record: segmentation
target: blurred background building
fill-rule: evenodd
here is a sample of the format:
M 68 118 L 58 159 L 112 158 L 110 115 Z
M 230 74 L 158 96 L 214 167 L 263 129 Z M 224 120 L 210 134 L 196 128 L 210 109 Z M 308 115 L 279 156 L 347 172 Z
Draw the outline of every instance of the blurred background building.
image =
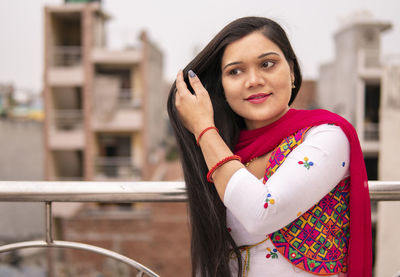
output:
M 45 16 L 44 104 L 46 116 L 44 123 L 46 180 L 127 181 L 152 180 L 166 180 L 168 166 L 165 162 L 166 121 L 165 112 L 167 89 L 163 74 L 163 54 L 143 31 L 140 36 L 140 46 L 122 50 L 109 50 L 106 45 L 105 23 L 110 18 L 103 10 L 100 3 L 75 3 L 87 1 L 70 1 L 64 5 L 45 7 Z M 65 240 L 86 242 L 116 251 L 140 262 L 162 275 L 171 276 L 173 270 L 179 270 L 188 275 L 190 268 L 188 260 L 189 253 L 186 210 L 185 204 L 130 204 L 108 205 L 60 204 L 55 207 L 55 213 L 58 217 L 59 237 Z M 52 256 L 54 273 L 67 272 L 73 276 L 92 276 L 101 272 L 107 276 L 133 276 L 127 267 L 94 254 L 65 251 Z M 178 253 L 175 257 L 170 257 L 170 251 Z
M 343 116 L 355 126 L 362 147 L 369 180 L 400 180 L 399 170 L 394 165 L 399 165 L 400 161 L 396 142 L 400 133 L 400 59 L 395 57 L 383 58 L 381 54 L 381 34 L 393 27 L 391 23 L 375 19 L 368 12 L 352 14 L 335 34 L 335 56 L 333 62 L 322 65 L 320 69 L 320 75 L 317 83 L 318 91 L 318 106 L 335 112 Z M 395 272 L 400 272 L 400 237 L 393 231 L 400 228 L 400 224 L 397 213 L 400 207 L 399 202 L 388 203 L 382 202 L 378 204 L 372 202 L 372 210 L 373 232 L 375 243 L 374 248 L 375 276 L 394 276 Z
M 400 172 L 398 168 L 400 161 L 397 147 L 400 134 L 400 56 L 392 55 L 383 58 L 381 38 L 382 34 L 393 27 L 390 22 L 375 19 L 369 12 L 358 12 L 348 17 L 334 35 L 335 51 L 334 61 L 321 65 L 318 80 L 305 80 L 296 99 L 292 105 L 293 108 L 306 109 L 323 108 L 334 112 L 344 117 L 353 124 L 358 134 L 364 155 L 369 180 L 400 180 Z M 400 229 L 400 221 L 398 220 L 399 202 L 372 202 L 372 216 L 374 243 L 374 276 L 400 276 L 400 238 L 394 230 Z
M 45 8 L 45 43 L 44 88 L 43 92 L 46 116 L 45 125 L 46 180 L 133 180 L 148 179 L 151 173 L 146 170 L 160 159 L 157 154 L 165 133 L 165 120 L 159 120 L 158 116 L 165 103 L 165 92 L 162 69 L 162 53 L 147 37 L 146 33 L 141 33 L 141 47 L 117 51 L 106 49 L 104 25 L 109 17 L 102 9 L 98 2 L 89 4 L 68 4 Z
M 0 122 L 0 132 L 8 134 L 1 136 L 2 145 L 13 145 L 0 159 L 1 180 L 97 181 L 181 180 L 182 176 L 178 161 L 169 162 L 165 160 L 167 141 L 166 99 L 169 86 L 163 79 L 163 54 L 144 31 L 140 34 L 140 45 L 120 50 L 107 49 L 105 26 L 110 17 L 102 8 L 100 1 L 67 1 L 61 5 L 44 7 L 44 38 L 43 111 L 46 116 L 38 117 L 39 121 L 33 121 L 31 113 L 15 113 L 22 108 L 15 103 L 12 85 L 0 86 L 0 111 L 4 120 Z M 162 276 L 171 276 L 177 271 L 189 276 L 190 269 L 189 256 L 190 249 L 186 203 L 136 204 L 108 204 L 56 203 L 52 209 L 56 220 L 55 239 L 83 242 L 106 248 L 130 257 L 150 268 Z M 0 265 L 0 276 L 19 276 L 25 271 L 30 276 L 95 276 L 137 276 L 125 265 L 99 255 L 76 250 L 53 249 L 49 251 L 42 250 L 14 252 L 0 259 L 8 265 Z M 1 239 L 3 243 L 43 237 L 44 206 L 40 204 L 23 205 L 16 203 L 2 203 Z M 24 153 L 25 157 L 20 156 L 15 153 Z M 27 168 L 21 175 L 21 168 Z

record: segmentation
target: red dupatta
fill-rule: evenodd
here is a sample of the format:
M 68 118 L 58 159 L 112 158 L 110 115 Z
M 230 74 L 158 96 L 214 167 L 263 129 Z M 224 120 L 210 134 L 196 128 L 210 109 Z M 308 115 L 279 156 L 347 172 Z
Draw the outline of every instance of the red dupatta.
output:
M 283 117 L 269 125 L 258 129 L 241 131 L 238 142 L 235 147 L 235 153 L 241 157 L 244 164 L 254 158 L 270 152 L 285 138 L 290 135 L 303 128 L 328 123 L 332 123 L 341 127 L 341 128 L 348 138 L 350 146 L 350 178 L 351 178 L 349 207 L 350 211 L 350 235 L 347 260 L 348 270 L 347 277 L 370 277 L 372 274 L 372 248 L 371 215 L 370 202 L 367 176 L 361 148 L 355 129 L 347 120 L 338 115 L 325 110 L 300 110 L 290 109 Z

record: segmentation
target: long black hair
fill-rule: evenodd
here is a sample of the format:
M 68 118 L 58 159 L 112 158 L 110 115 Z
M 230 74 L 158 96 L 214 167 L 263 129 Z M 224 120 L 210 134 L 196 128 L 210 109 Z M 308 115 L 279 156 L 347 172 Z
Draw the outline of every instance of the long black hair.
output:
M 205 179 L 208 169 L 201 151 L 197 145 L 194 137 L 183 125 L 179 118 L 175 104 L 176 84 L 174 83 L 171 88 L 167 105 L 169 117 L 176 137 L 180 154 L 188 196 L 191 228 L 191 244 L 192 276 L 213 277 L 220 277 L 231 276 L 229 266 L 232 257 L 237 260 L 239 270 L 237 275 L 240 276 L 242 268 L 242 262 L 240 252 L 226 227 L 226 208 L 220 198 L 214 186 Z M 215 124 L 225 142 L 233 152 L 240 130 L 245 128 L 244 120 L 231 110 L 225 99 L 221 78 L 221 62 L 226 46 L 253 32 L 259 31 L 278 46 L 282 51 L 293 71 L 295 78 L 289 105 L 293 102 L 301 85 L 302 79 L 298 61 L 284 30 L 275 22 L 269 19 L 261 17 L 244 17 L 233 21 L 221 30 L 197 56 L 183 69 L 186 85 L 191 88 L 186 74 L 192 69 L 198 76 L 209 93 L 213 106 Z

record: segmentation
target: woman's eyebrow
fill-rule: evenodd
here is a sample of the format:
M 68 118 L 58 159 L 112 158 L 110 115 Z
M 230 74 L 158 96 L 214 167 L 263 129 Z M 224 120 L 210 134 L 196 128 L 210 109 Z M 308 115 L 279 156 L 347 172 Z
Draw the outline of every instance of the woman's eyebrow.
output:
M 234 62 L 226 64 L 223 68 L 224 69 L 227 67 L 234 65 L 240 64 L 243 62 Z
M 264 53 L 258 56 L 257 58 L 260 59 L 270 55 L 274 55 L 278 56 L 280 55 L 276 52 L 268 52 Z M 226 64 L 223 68 L 224 71 L 225 69 L 226 68 L 230 66 L 240 64 L 244 62 L 236 61 L 238 62 L 233 62 Z
M 271 55 L 275 55 L 279 56 L 280 55 L 276 52 L 270 51 L 272 52 L 269 52 L 262 54 L 256 58 L 258 58 L 258 59 Z

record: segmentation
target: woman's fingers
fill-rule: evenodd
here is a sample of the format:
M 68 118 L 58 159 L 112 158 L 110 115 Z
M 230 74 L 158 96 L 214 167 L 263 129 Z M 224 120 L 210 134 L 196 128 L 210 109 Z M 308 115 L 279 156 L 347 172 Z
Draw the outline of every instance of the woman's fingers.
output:
M 188 91 L 188 89 L 185 82 L 184 81 L 183 77 L 183 73 L 181 69 L 178 73 L 176 80 L 176 84 L 177 92 L 180 94 L 184 92 L 186 92 L 187 89 Z
M 198 95 L 202 94 L 207 93 L 206 89 L 205 89 L 197 75 L 191 70 L 190 69 L 188 73 L 189 79 L 189 83 L 190 81 L 191 86 L 196 94 L 197 95 Z
M 200 80 L 195 73 L 191 70 L 189 70 L 188 75 L 190 84 L 194 91 L 196 95 L 207 93 L 206 89 L 205 89 Z M 192 95 L 187 87 L 186 83 L 184 80 L 183 73 L 181 69 L 178 73 L 176 80 L 176 86 L 178 93 L 182 95 L 182 93 L 188 93 Z
M 189 71 L 189 82 L 195 93 L 195 95 L 192 94 L 184 80 L 183 72 L 179 71 L 177 75 L 176 82 L 177 91 L 175 97 L 175 104 L 180 118 L 187 129 L 194 134 L 197 134 L 206 127 L 214 125 L 213 120 L 213 111 L 212 104 L 207 92 L 196 75 L 191 71 Z

